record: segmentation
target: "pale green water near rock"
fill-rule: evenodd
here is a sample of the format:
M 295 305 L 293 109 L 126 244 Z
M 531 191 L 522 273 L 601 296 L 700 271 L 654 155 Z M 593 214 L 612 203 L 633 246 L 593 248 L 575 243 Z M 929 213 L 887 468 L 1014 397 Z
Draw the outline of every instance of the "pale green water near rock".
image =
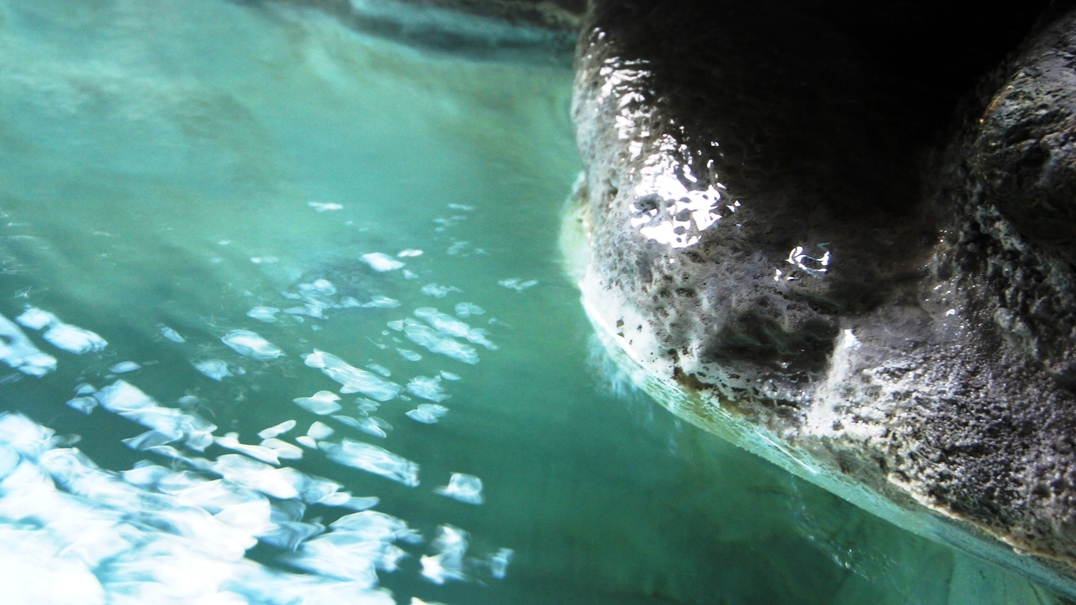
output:
M 557 252 L 560 207 L 580 169 L 567 113 L 572 75 L 567 67 L 433 55 L 344 29 L 328 17 L 285 7 L 214 0 L 158 1 L 2 0 L 0 18 L 0 315 L 19 322 L 33 346 L 56 361 L 0 371 L 0 407 L 71 438 L 35 443 L 33 424 L 0 421 L 0 579 L 11 603 L 252 602 L 410 603 L 412 598 L 451 604 L 1051 603 L 1053 598 L 1015 576 L 897 529 L 673 418 L 617 380 L 603 361 Z M 302 459 L 282 458 L 278 483 L 257 482 L 268 469 L 221 465 L 237 458 L 227 445 L 262 443 L 257 432 L 292 419 L 297 425 L 276 438 L 293 445 L 245 450 L 256 458 L 301 449 Z M 388 382 L 366 402 L 318 369 L 317 349 Z M 223 442 L 200 450 L 189 424 L 174 436 L 124 444 L 164 418 L 205 418 Z M 372 503 L 349 500 L 343 493 L 380 499 L 372 509 L 406 522 L 422 540 L 397 529 L 380 534 L 333 522 Z M 385 448 L 381 476 L 339 463 L 343 439 Z M 63 348 L 61 323 L 93 331 L 108 345 L 78 355 Z M 117 404 L 122 379 L 159 403 L 153 418 Z M 455 472 L 482 479 L 481 503 L 464 488 L 457 501 L 438 492 Z M 252 331 L 280 350 L 234 347 L 236 330 Z M 447 409 L 435 424 L 420 423 L 406 413 L 435 402 Z M 72 444 L 106 471 L 145 470 L 114 476 L 71 463 Z M 305 405 L 341 408 L 320 416 L 292 400 L 330 391 Z M 335 430 L 301 444 L 315 420 Z M 50 326 L 36 325 L 27 307 L 55 314 Z M 223 473 L 236 488 L 204 494 Z M 466 554 L 450 538 L 467 534 Z M 271 536 L 294 536 L 289 549 Z M 28 359 L 8 351 L 9 366 Z

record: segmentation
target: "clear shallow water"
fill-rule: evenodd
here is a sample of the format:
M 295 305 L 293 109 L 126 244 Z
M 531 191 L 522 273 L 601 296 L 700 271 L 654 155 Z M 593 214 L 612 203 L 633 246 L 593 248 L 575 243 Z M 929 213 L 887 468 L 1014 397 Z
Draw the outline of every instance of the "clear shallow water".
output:
M 456 605 L 487 603 L 1036 603 L 1051 598 L 1010 574 L 898 530 L 711 437 L 679 423 L 621 382 L 601 354 L 557 254 L 558 212 L 579 168 L 567 112 L 572 74 L 565 68 L 432 55 L 352 32 L 318 13 L 210 0 L 153 3 L 2 0 L 0 8 L 0 308 L 6 367 L 0 374 L 0 540 L 0 578 L 9 602 L 410 603 L 413 598 Z

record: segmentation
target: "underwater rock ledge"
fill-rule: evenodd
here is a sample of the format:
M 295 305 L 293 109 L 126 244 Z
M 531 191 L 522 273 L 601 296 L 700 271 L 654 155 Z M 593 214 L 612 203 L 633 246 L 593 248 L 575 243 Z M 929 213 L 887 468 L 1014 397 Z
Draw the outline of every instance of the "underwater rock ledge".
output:
M 346 26 L 367 34 L 402 41 L 419 48 L 465 55 L 474 59 L 519 59 L 530 61 L 570 62 L 587 0 L 271 0 L 315 9 L 333 16 Z M 245 0 L 254 3 L 262 3 L 270 0 Z
M 585 170 L 565 221 L 585 307 L 610 351 L 647 391 L 676 413 L 906 528 L 1016 569 L 1076 597 L 1076 240 L 1076 14 L 1069 5 L 1020 5 L 985 16 L 970 2 L 939 9 L 929 3 L 777 2 L 597 2 L 591 4 L 579 42 L 573 115 Z

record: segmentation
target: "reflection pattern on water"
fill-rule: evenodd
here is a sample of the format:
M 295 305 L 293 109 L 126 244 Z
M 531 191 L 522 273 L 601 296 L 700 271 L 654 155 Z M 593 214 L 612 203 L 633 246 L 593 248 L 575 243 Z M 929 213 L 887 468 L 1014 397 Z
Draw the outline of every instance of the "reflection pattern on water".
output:
M 279 358 L 284 354 L 281 349 L 272 344 L 256 333 L 248 330 L 237 329 L 229 332 L 222 338 L 222 342 L 238 353 L 262 361 Z
M 318 415 L 326 415 L 331 414 L 342 409 L 341 405 L 336 402 L 341 398 L 337 394 L 327 391 L 319 391 L 312 396 L 296 398 L 292 400 L 297 404 L 311 412 Z
M 538 284 L 538 281 L 533 279 L 529 280 L 526 280 L 518 278 L 509 278 L 511 279 L 500 280 L 498 284 L 506 288 L 518 291 L 522 291 Z
M 478 363 L 479 357 L 475 348 L 457 341 L 450 336 L 413 319 L 409 318 L 403 320 L 401 326 L 407 338 L 416 344 L 424 347 L 431 352 L 439 354 L 473 365 Z
M 274 438 L 290 431 L 295 427 L 297 423 L 295 419 L 291 419 L 265 429 L 259 432 L 258 436 L 264 439 Z
M 167 339 L 177 343 L 185 343 L 185 338 L 172 328 L 164 325 L 160 325 L 159 327 L 161 335 Z
M 424 321 L 446 336 L 466 339 L 472 343 L 481 345 L 490 350 L 496 350 L 497 346 L 489 341 L 484 330 L 473 328 L 466 323 L 449 315 L 439 312 L 436 308 L 426 307 L 421 307 L 415 310 L 414 315 Z
M 436 488 L 433 492 L 470 504 L 481 504 L 485 501 L 482 492 L 483 486 L 480 478 L 474 476 L 461 473 L 453 473 L 447 486 Z
M 238 431 L 215 435 L 218 427 L 190 409 L 202 400 L 188 395 L 179 399 L 186 409 L 167 407 L 124 379 L 99 389 L 82 382 L 66 405 L 89 415 L 98 406 L 150 429 L 123 441 L 129 448 L 169 459 L 171 469 L 144 460 L 120 474 L 96 467 L 85 455 L 22 415 L 6 414 L 0 417 L 0 514 L 6 522 L 26 523 L 30 501 L 45 508 L 34 516 L 35 530 L 1 528 L 11 544 L 33 551 L 42 568 L 62 569 L 85 602 L 142 602 L 153 600 L 214 598 L 223 601 L 293 602 L 318 603 L 322 597 L 354 603 L 391 603 L 388 592 L 378 588 L 378 572 L 394 572 L 408 552 L 398 544 L 420 546 L 424 540 L 402 520 L 370 509 L 380 503 L 377 497 L 352 495 L 335 482 L 309 475 L 281 463 L 303 459 L 303 449 L 284 439 L 298 424 L 291 418 L 257 432 L 261 443 L 244 443 Z M 442 370 L 410 378 L 404 387 L 387 379 L 393 372 L 372 360 L 364 371 L 329 353 L 316 349 L 301 359 L 341 385 L 340 392 L 362 394 L 354 406 L 358 416 L 344 415 L 340 394 L 325 390 L 293 399 L 302 409 L 379 438 L 387 438 L 391 424 L 372 414 L 384 402 L 411 395 L 428 401 L 405 413 L 419 423 L 434 424 L 448 412 L 443 381 L 460 381 L 460 375 Z M 328 442 L 337 430 L 317 420 L 295 442 L 323 453 L 328 460 L 412 487 L 419 486 L 419 464 L 389 450 L 348 438 Z M 496 351 L 486 332 L 432 307 L 418 307 L 410 317 L 389 324 L 429 350 L 468 364 L 478 363 L 476 350 L 461 339 Z M 428 548 L 434 553 L 421 557 L 421 576 L 429 582 L 464 581 L 478 572 L 493 580 L 503 578 L 511 550 L 502 548 L 483 559 L 467 558 L 468 532 L 445 524 Z M 7 335 L 9 365 L 33 376 L 55 369 L 55 359 L 38 350 L 16 325 L 0 316 L 0 334 Z M 298 285 L 305 312 L 290 314 L 325 320 L 324 309 L 400 306 L 388 297 L 372 296 L 368 304 L 341 304 L 331 298 L 337 289 L 326 279 Z M 285 356 L 281 349 L 253 331 L 235 327 L 219 340 L 239 355 L 264 364 Z M 484 502 L 482 480 L 472 475 L 453 473 L 448 483 L 433 492 L 471 505 Z M 281 551 L 280 562 L 315 575 L 301 576 L 267 568 L 243 557 L 258 542 Z M 191 362 L 201 374 L 216 381 L 245 374 L 244 366 L 217 358 Z M 18 322 L 33 329 L 67 327 L 51 313 L 29 306 Z M 340 518 L 326 529 L 317 519 L 305 520 L 310 504 L 360 511 Z M 254 320 L 275 324 L 277 307 L 258 306 L 246 315 Z M 106 367 L 113 374 L 143 369 L 137 362 L 123 361 Z M 478 316 L 486 311 L 470 302 L 456 306 L 458 316 Z M 159 324 L 160 334 L 176 345 L 188 344 L 176 331 Z M 106 342 L 91 331 L 68 326 L 88 342 Z M 232 452 L 209 458 L 200 456 L 212 445 Z M 37 588 L 26 581 L 12 590 L 29 594 Z M 71 341 L 47 339 L 59 348 L 71 349 Z
M 212 432 L 218 428 L 196 414 L 162 406 L 137 388 L 120 379 L 112 385 L 97 392 L 94 396 L 103 408 L 116 413 L 142 425 L 161 436 L 165 440 L 155 445 L 183 440 L 186 446 L 198 451 L 202 451 L 213 442 Z
M 0 314 L 0 359 L 10 367 L 28 375 L 40 377 L 55 370 L 57 366 L 56 358 L 42 352 L 31 342 L 17 325 Z
M 463 572 L 463 558 L 469 546 L 467 532 L 451 526 L 447 525 L 441 527 L 441 533 L 432 544 L 439 554 L 421 557 L 422 575 L 436 584 L 442 584 L 448 580 L 465 580 L 466 577 Z
M 316 350 L 311 354 L 304 356 L 304 361 L 308 366 L 320 369 L 329 377 L 342 385 L 341 393 L 361 393 L 378 401 L 387 401 L 396 397 L 400 391 L 400 386 L 384 379 L 370 372 L 351 366 L 335 355 L 321 351 Z
M 448 408 L 435 404 L 419 404 L 416 409 L 405 412 L 407 416 L 416 421 L 426 424 L 432 424 L 436 423 L 448 412 Z
M 420 468 L 417 464 L 380 447 L 344 438 L 341 443 L 319 442 L 319 447 L 326 452 L 329 458 L 337 462 L 394 480 L 410 487 L 414 487 L 419 485 L 418 473 Z
M 223 454 L 215 460 L 185 456 L 170 446 L 156 445 L 145 449 L 170 457 L 176 471 L 144 461 L 122 474 L 100 469 L 75 448 L 57 446 L 61 441 L 53 432 L 17 414 L 0 415 L 0 519 L 20 525 L 18 530 L 0 524 L 6 548 L 27 549 L 39 571 L 8 584 L 10 596 L 32 595 L 40 602 L 42 589 L 35 581 L 62 569 L 67 586 L 50 587 L 57 595 L 80 594 L 80 602 L 103 603 L 119 591 L 132 603 L 161 598 L 195 599 L 233 594 L 239 603 L 251 598 L 267 603 L 321 603 L 321 595 L 354 603 L 393 603 L 385 591 L 377 590 L 377 571 L 396 572 L 399 560 L 409 555 L 395 543 L 422 544 L 422 537 L 398 518 L 368 509 L 378 504 L 378 497 L 353 497 L 337 483 L 235 454 Z M 484 560 L 465 560 L 467 533 L 447 525 L 431 546 L 437 554 L 422 558 L 423 575 L 434 583 L 465 579 L 464 565 L 490 569 L 492 577 L 503 577 L 503 570 L 493 565 L 504 549 Z M 333 459 L 416 487 L 418 465 L 383 449 L 344 438 L 340 444 L 323 442 L 319 445 Z M 96 395 L 104 407 L 122 414 L 166 410 L 132 385 L 119 381 Z M 316 576 L 303 578 L 268 569 L 243 557 L 257 541 L 293 553 L 281 559 Z M 480 502 L 481 483 L 476 478 L 457 474 L 439 493 L 474 503 Z M 339 518 L 327 530 L 316 522 L 303 522 L 305 507 L 315 504 L 363 511 Z M 252 455 L 254 446 L 241 446 L 233 433 L 216 438 L 216 443 Z M 295 428 L 291 420 L 271 428 L 266 434 Z M 328 438 L 332 431 L 314 430 L 314 434 Z M 267 585 L 280 589 L 270 596 Z M 303 600 L 294 600 L 309 589 Z
M 267 323 L 273 323 L 277 321 L 276 314 L 280 312 L 280 309 L 275 307 L 261 306 L 257 306 L 248 311 L 247 316 L 254 319 Z
M 29 307 L 16 319 L 17 322 L 30 329 L 37 330 L 48 328 L 43 336 L 46 340 L 58 348 L 77 354 L 101 351 L 107 346 L 107 342 L 97 334 L 88 330 L 60 321 L 55 315 L 34 307 Z
M 113 365 L 108 369 L 113 373 L 117 374 L 134 372 L 142 368 L 141 364 L 131 361 L 125 361 Z
M 244 558 L 244 553 L 262 537 L 278 539 L 283 531 L 310 536 L 324 530 L 315 525 L 293 522 L 295 507 L 283 507 L 257 492 L 229 480 L 211 480 L 196 472 L 171 470 L 146 463 L 121 474 L 100 469 L 75 448 L 56 447 L 53 432 L 19 415 L 0 415 L 0 495 L 0 551 L 5 552 L 5 599 L 11 602 L 102 604 L 192 602 L 211 598 L 213 603 L 322 604 L 392 605 L 394 601 L 386 591 L 376 589 L 376 578 L 344 578 L 331 574 L 300 575 L 274 570 Z M 365 555 L 358 569 L 376 567 L 396 536 L 352 531 L 347 537 L 352 564 Z M 300 550 L 290 559 L 296 567 L 317 571 L 327 566 L 324 550 Z M 308 479 L 294 471 L 291 482 L 300 484 Z M 234 477 L 240 471 L 222 467 Z
M 377 252 L 363 255 L 360 259 L 376 271 L 381 272 L 393 271 L 404 267 L 405 263 L 398 261 L 383 253 Z
M 225 378 L 234 376 L 229 369 L 227 363 L 219 359 L 211 359 L 197 362 L 193 362 L 193 366 L 201 373 L 207 377 L 217 381 L 221 381 Z

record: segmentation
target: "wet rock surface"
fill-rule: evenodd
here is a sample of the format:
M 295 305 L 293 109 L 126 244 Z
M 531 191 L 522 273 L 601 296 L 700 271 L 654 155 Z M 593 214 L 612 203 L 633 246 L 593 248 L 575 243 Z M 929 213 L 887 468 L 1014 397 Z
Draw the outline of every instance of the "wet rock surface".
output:
M 826 472 L 846 476 L 906 509 L 926 507 L 1033 554 L 1071 579 L 1076 575 L 1076 402 L 1075 198 L 1076 16 L 1067 6 L 1020 5 L 990 16 L 960 2 L 942 11 L 925 3 L 882 3 L 598 2 L 591 5 L 578 50 L 574 117 L 587 175 L 577 194 L 590 256 L 580 283 L 591 317 L 646 371 L 711 406 L 729 410 L 787 446 L 806 453 Z

